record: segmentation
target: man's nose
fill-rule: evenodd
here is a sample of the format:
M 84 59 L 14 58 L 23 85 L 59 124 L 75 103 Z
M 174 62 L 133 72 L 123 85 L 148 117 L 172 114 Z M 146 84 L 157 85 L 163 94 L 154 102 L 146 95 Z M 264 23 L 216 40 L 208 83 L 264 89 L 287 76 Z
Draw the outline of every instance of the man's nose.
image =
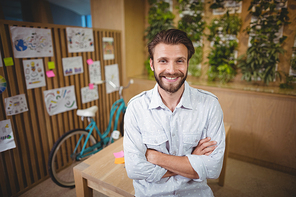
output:
M 166 69 L 168 73 L 174 74 L 176 70 L 176 64 L 173 62 L 172 62 L 168 64 L 167 69 Z

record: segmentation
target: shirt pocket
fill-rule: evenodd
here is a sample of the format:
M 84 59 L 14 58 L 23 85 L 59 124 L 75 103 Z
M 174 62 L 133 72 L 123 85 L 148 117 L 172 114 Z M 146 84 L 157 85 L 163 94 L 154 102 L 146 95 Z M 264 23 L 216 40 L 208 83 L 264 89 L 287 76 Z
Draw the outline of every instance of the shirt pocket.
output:
M 147 147 L 149 149 L 153 149 L 163 153 L 165 153 L 167 154 L 168 152 L 166 148 L 166 144 L 168 141 L 168 140 L 167 136 L 163 133 L 164 134 L 147 133 L 146 134 L 142 136 L 143 142 Z
M 201 136 L 200 134 L 183 134 L 183 149 L 185 154 L 191 154 L 192 150 L 192 148 L 197 146 Z

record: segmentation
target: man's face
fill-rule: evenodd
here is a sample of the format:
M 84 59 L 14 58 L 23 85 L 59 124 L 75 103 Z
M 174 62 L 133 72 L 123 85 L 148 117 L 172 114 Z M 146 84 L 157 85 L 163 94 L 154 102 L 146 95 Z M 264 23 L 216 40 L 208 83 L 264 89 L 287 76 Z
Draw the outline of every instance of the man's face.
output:
M 153 59 L 153 62 L 150 58 L 150 66 L 154 73 L 155 78 L 160 87 L 167 92 L 171 93 L 175 93 L 181 88 L 185 81 L 187 76 L 188 68 L 188 50 L 185 45 L 181 44 L 174 45 L 170 45 L 162 43 L 155 45 Z

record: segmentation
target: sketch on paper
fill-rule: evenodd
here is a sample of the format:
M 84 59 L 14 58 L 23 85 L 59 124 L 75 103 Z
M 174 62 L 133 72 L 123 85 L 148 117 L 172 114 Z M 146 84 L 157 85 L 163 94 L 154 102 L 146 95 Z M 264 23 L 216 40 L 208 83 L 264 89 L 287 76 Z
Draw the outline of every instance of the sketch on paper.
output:
M 63 66 L 64 76 L 67 76 L 76 74 L 83 73 L 83 66 L 82 57 L 80 56 L 76 56 L 78 57 L 74 57 L 62 58 L 62 62 Z
M 119 75 L 118 64 L 115 64 L 111 65 L 105 66 L 105 72 L 106 86 L 106 90 L 107 94 L 111 93 L 118 90 L 119 85 L 120 87 L 119 79 Z M 117 87 L 114 87 L 111 85 L 112 84 Z M 111 83 L 110 85 L 109 80 Z
M 101 72 L 100 61 L 94 61 L 93 64 L 89 65 L 89 69 L 90 83 L 93 83 L 101 81 Z
M 46 86 L 44 70 L 43 61 L 42 59 L 37 59 L 33 60 L 33 59 L 31 60 L 23 60 L 23 64 L 25 77 L 27 89 L 29 89 L 41 87 Z
M 68 48 L 69 53 L 77 52 L 81 52 L 94 51 L 94 46 L 93 31 L 92 29 L 82 28 L 77 28 L 67 27 L 66 30 L 67 34 L 67 38 Z
M 114 59 L 114 39 L 111 37 L 103 37 L 103 50 L 104 60 L 109 60 Z
M 22 27 L 10 26 L 11 37 L 13 45 L 14 57 L 17 58 L 41 57 L 49 57 L 53 56 L 53 48 L 51 34 L 51 30 L 49 29 L 31 28 L 26 27 Z
M 9 119 L 7 120 L 0 121 L 0 152 L 2 152 L 16 147 L 16 145 L 14 139 L 11 123 L 11 122 Z
M 26 99 L 25 94 L 22 94 L 11 97 L 5 98 L 5 103 L 6 115 L 9 116 L 14 115 L 28 111 L 27 103 Z
M 44 92 L 45 103 L 47 111 L 50 116 L 57 114 L 75 109 L 77 109 L 76 97 L 75 94 L 74 86 L 75 85 L 71 86 L 60 88 L 49 90 L 44 91 L 43 94 Z
M 81 92 L 82 102 L 83 104 L 86 103 L 97 100 L 98 98 L 99 100 L 98 89 L 97 85 L 94 85 L 92 90 L 88 86 L 86 87 L 81 88 Z
M 222 15 L 226 14 L 227 10 L 229 13 L 230 14 L 241 13 L 242 11 L 242 2 L 238 2 L 230 0 L 226 0 L 224 3 L 224 8 L 221 8 L 213 9 L 213 15 Z

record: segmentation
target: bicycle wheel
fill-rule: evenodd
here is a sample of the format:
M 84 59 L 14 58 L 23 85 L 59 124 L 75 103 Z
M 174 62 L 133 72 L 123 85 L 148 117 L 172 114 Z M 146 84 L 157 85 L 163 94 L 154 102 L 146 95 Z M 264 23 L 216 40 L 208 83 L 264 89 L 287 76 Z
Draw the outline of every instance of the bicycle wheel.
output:
M 90 156 L 91 155 L 87 156 L 80 160 L 77 160 L 76 157 L 81 151 L 84 143 L 88 134 L 88 131 L 81 129 L 77 129 L 69 131 L 59 138 L 57 142 L 54 145 L 50 153 L 49 157 L 48 166 L 49 174 L 52 180 L 59 186 L 71 188 L 75 187 L 73 168 L 75 166 Z M 91 134 L 89 140 L 85 148 L 89 147 L 97 143 L 95 139 Z M 74 152 L 75 147 L 79 139 L 82 134 L 84 135 L 75 153 Z

